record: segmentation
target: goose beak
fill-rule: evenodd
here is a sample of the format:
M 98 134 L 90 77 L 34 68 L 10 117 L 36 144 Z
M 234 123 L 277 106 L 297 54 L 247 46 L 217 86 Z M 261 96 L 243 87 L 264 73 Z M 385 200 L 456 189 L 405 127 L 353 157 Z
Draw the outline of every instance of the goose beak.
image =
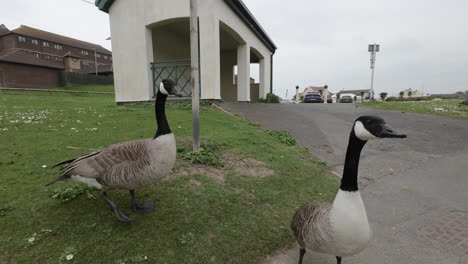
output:
M 408 137 L 404 134 L 400 134 L 396 132 L 388 126 L 384 124 L 382 124 L 382 129 L 378 134 L 377 136 L 381 138 L 405 138 Z
M 174 95 L 178 97 L 182 97 L 183 95 L 179 93 L 174 89 L 172 89 L 170 93 L 172 95 Z

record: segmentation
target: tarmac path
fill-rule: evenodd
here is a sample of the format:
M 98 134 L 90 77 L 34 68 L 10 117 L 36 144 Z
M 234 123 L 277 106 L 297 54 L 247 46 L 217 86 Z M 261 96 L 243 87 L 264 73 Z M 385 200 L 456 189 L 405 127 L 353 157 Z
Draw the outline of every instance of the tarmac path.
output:
M 323 160 L 335 171 L 341 174 L 350 130 L 354 120 L 360 115 L 379 115 L 395 130 L 408 135 L 408 139 L 391 139 L 369 141 L 362 151 L 359 172 L 359 186 L 367 210 L 369 221 L 373 231 L 373 236 L 369 247 L 356 256 L 343 258 L 343 264 L 379 264 L 383 263 L 400 264 L 468 264 L 468 119 L 356 107 L 352 104 L 274 104 L 224 103 L 219 104 L 223 109 L 258 123 L 265 129 L 289 131 L 300 145 L 308 147 L 314 155 Z M 265 259 L 265 264 L 282 264 L 297 263 L 299 254 L 298 245 L 292 248 L 279 250 L 275 255 L 269 256 Z M 303 264 L 336 264 L 335 257 L 309 251 L 305 256 Z

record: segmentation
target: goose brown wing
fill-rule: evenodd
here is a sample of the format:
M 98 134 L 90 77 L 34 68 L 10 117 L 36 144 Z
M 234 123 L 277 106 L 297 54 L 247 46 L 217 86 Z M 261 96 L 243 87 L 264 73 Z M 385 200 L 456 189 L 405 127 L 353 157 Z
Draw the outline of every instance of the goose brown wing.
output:
M 121 164 L 126 164 L 147 159 L 146 145 L 145 144 L 146 140 L 135 140 L 131 141 L 122 142 L 111 145 L 99 151 L 90 153 L 77 158 L 63 169 L 63 176 L 79 175 L 83 177 L 98 179 L 101 175 L 115 166 Z
M 306 247 L 307 241 L 314 240 L 321 240 L 326 238 L 323 237 L 324 233 L 328 232 L 329 222 L 328 215 L 331 208 L 331 204 L 326 202 L 312 202 L 298 209 L 292 219 L 290 227 L 297 241 L 302 248 Z

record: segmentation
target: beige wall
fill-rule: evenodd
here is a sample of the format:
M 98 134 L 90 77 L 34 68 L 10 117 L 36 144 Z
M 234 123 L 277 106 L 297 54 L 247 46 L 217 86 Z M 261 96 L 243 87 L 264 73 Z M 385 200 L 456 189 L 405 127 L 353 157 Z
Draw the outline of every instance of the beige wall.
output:
M 189 0 L 142 0 L 138 1 L 126 0 L 114 1 L 109 10 L 109 15 L 111 30 L 116 101 L 120 102 L 149 100 L 153 96 L 152 75 L 149 64 L 156 59 L 169 59 L 190 57 L 189 51 L 186 40 L 179 42 L 180 38 L 169 33 L 160 37 L 163 32 L 159 32 L 155 28 L 171 22 L 189 17 Z M 259 52 L 264 59 L 261 69 L 260 76 L 261 83 L 259 89 L 264 97 L 269 90 L 270 86 L 270 52 L 267 48 L 235 13 L 228 7 L 224 1 L 216 0 L 199 0 L 200 44 L 201 99 L 221 99 L 221 74 L 219 35 L 219 21 L 223 21 L 245 40 L 246 44 Z M 225 92 L 230 93 L 229 87 Z
M 233 82 L 233 68 L 237 62 L 237 53 L 234 51 L 226 51 L 221 53 L 221 99 L 228 101 L 237 101 L 237 86 Z

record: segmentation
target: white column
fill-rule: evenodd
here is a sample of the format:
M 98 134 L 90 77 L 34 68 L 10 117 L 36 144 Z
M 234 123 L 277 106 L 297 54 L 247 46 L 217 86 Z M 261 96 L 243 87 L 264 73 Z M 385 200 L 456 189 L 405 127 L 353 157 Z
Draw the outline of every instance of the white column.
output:
M 205 16 L 199 16 L 199 33 L 200 65 L 201 87 L 200 85 L 201 93 L 201 99 L 221 99 L 220 92 L 220 50 L 219 27 L 219 20 L 212 15 Z
M 237 101 L 250 101 L 250 48 L 248 44 L 244 44 L 237 47 L 237 63 L 238 67 L 237 82 Z
M 271 69 L 270 62 L 270 57 L 265 57 L 261 59 L 260 58 L 259 72 L 260 76 L 259 93 L 259 98 L 265 98 L 267 93 L 269 93 L 270 89 L 270 78 L 271 72 L 270 67 Z

